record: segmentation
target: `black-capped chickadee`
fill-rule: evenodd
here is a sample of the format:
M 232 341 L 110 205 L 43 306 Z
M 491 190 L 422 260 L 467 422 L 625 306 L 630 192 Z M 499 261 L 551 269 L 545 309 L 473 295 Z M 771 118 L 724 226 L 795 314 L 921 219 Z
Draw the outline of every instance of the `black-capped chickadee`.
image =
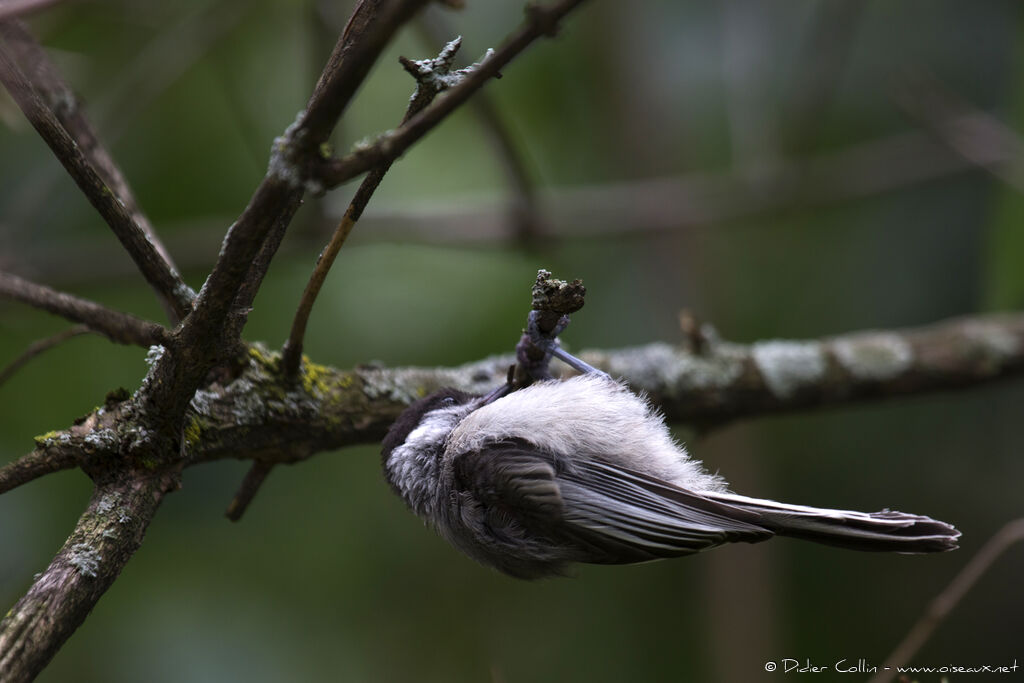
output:
M 467 556 L 517 578 L 530 579 L 563 574 L 571 563 L 625 564 L 686 555 L 729 542 L 759 542 L 780 534 L 860 550 L 924 553 L 953 550 L 960 533 L 949 524 L 926 517 L 887 510 L 871 513 L 814 508 L 746 497 L 729 492 L 722 477 L 710 474 L 673 439 L 660 414 L 645 400 L 605 374 L 595 370 L 563 381 L 547 380 L 510 393 L 506 387 L 481 397 L 446 388 L 409 405 L 383 440 L 383 465 L 386 479 L 412 510 Z

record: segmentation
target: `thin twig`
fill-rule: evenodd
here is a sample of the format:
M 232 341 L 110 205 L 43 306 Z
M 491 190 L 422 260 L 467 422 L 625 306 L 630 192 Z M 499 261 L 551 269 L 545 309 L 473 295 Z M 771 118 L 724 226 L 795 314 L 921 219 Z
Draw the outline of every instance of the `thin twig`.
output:
M 300 300 L 288 338 L 283 348 L 282 359 L 286 376 L 294 377 L 300 365 L 304 336 L 313 305 L 340 250 L 394 161 L 390 159 L 371 171 L 361 183 L 328 244 L 321 253 Z M 452 71 L 451 66 L 461 42 L 460 38 L 450 41 L 436 58 L 415 62 L 401 57 L 403 67 L 417 79 L 417 87 L 402 119 L 404 123 L 428 106 L 440 92 L 454 85 L 480 65 L 475 64 L 463 69 Z
M 992 115 L 949 90 L 935 77 L 923 72 L 917 72 L 903 79 L 903 88 L 896 93 L 896 99 L 905 112 L 919 121 L 944 145 L 967 161 L 985 170 L 1018 192 L 1024 192 L 1024 140 L 1019 133 Z M 1006 160 L 995 164 L 989 162 L 994 155 L 1002 155 Z
M 494 150 L 507 179 L 512 194 L 509 208 L 511 228 L 519 244 L 528 247 L 535 245 L 545 227 L 537 202 L 536 189 L 523 152 L 495 103 L 484 89 L 471 99 L 469 106 L 481 123 Z M 441 11 L 427 10 L 416 24 L 429 44 L 436 45 L 444 41 L 453 33 Z
M 51 336 L 34 342 L 21 354 L 0 371 L 0 386 L 6 383 L 18 370 L 35 357 L 73 337 L 93 332 L 88 325 L 77 325 Z
M 944 621 L 966 594 L 1003 554 L 1008 548 L 1024 540 L 1024 518 L 1009 522 L 988 540 L 941 593 L 932 601 L 926 610 L 868 683 L 887 683 L 898 673 L 897 668 L 905 666 Z
M 171 333 L 161 325 L 138 318 L 132 315 L 111 309 L 91 301 L 79 298 L 26 280 L 8 273 L 0 272 L 0 295 L 42 309 L 71 321 L 87 325 L 90 329 L 107 337 L 117 343 L 147 347 L 154 345 L 168 345 Z
M 38 449 L 18 459 L 0 467 L 0 494 L 6 492 L 40 477 L 55 472 L 72 468 L 80 464 L 82 457 L 81 451 L 76 448 L 49 447 Z
M 498 76 L 503 68 L 538 38 L 555 34 L 561 19 L 585 0 L 561 0 L 548 6 L 528 5 L 527 21 L 515 32 L 476 70 L 443 97 L 398 128 L 382 135 L 372 144 L 357 149 L 345 157 L 323 161 L 317 176 L 326 188 L 334 187 L 399 156 L 469 98 L 491 79 Z
M 156 238 L 152 227 L 139 208 L 123 176 L 76 105 L 73 94 L 49 63 L 44 52 L 19 22 L 0 22 L 0 79 L 30 122 L 94 207 L 108 224 L 167 310 L 173 325 L 189 312 L 194 294 L 171 264 L 169 257 Z M 23 68 L 41 83 L 38 88 Z M 60 110 L 71 113 L 61 121 Z
M 236 522 L 240 520 L 273 467 L 274 463 L 263 460 L 257 460 L 251 466 L 244 478 L 234 498 L 224 514 L 232 521 Z

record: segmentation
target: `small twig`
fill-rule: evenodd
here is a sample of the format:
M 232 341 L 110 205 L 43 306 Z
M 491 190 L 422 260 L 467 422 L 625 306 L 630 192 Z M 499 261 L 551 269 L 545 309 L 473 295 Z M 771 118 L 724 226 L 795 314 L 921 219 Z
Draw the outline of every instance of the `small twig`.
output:
M 529 247 L 535 244 L 545 227 L 538 205 L 535 186 L 524 155 L 494 102 L 486 91 L 482 90 L 470 100 L 470 107 L 480 121 L 505 173 L 512 195 L 509 210 L 512 229 L 520 244 Z M 439 43 L 452 33 L 442 12 L 427 10 L 417 23 L 427 41 L 432 45 Z
M 885 661 L 879 671 L 867 683 L 887 683 L 897 674 L 896 668 L 905 666 L 932 634 L 946 619 L 950 613 L 968 592 L 1006 550 L 1015 544 L 1024 541 L 1024 519 L 1018 519 L 1008 523 L 988 540 L 941 593 L 936 597 L 900 643 Z
M 525 24 L 508 37 L 492 56 L 457 86 L 452 88 L 445 96 L 398 128 L 382 135 L 372 144 L 358 148 L 344 158 L 323 161 L 317 176 L 325 187 L 331 188 L 398 157 L 468 99 L 492 78 L 497 77 L 503 68 L 538 38 L 554 33 L 561 19 L 585 0 L 561 0 L 548 6 L 530 5 Z
M 7 382 L 18 370 L 35 357 L 71 338 L 92 332 L 88 325 L 77 325 L 49 337 L 35 341 L 21 354 L 0 371 L 0 386 Z
M 246 474 L 234 498 L 224 514 L 232 521 L 236 522 L 240 520 L 273 467 L 274 463 L 263 460 L 256 460 Z
M 18 459 L 0 467 L 0 494 L 4 493 L 33 480 L 51 473 L 75 467 L 81 462 L 82 452 L 77 448 L 48 447 L 35 450 Z
M 1024 192 L 1024 139 L 1008 125 L 945 88 L 938 79 L 924 72 L 917 72 L 903 79 L 904 88 L 896 92 L 896 100 L 909 115 L 922 122 L 938 141 L 967 161 L 985 170 L 1018 192 Z M 1002 155 L 1006 159 L 1000 163 L 990 162 L 994 155 Z
M 73 93 L 59 77 L 42 49 L 19 23 L 10 21 L 0 23 L 0 79 L 30 122 L 94 207 L 108 224 L 166 308 L 172 323 L 180 321 L 189 311 L 194 294 L 171 264 L 169 256 L 156 237 L 153 229 L 137 205 L 125 179 L 78 108 Z M 26 73 L 38 81 L 38 86 Z
M 138 318 L 132 315 L 111 309 L 97 303 L 54 290 L 8 273 L 0 272 L 0 295 L 52 313 L 74 322 L 85 324 L 92 330 L 105 336 L 117 343 L 147 347 L 154 345 L 168 345 L 170 332 L 161 325 Z
M 512 374 L 515 385 L 523 386 L 535 381 L 552 377 L 548 368 L 551 356 L 550 348 L 538 346 L 529 326 L 535 325 L 540 337 L 554 341 L 569 322 L 568 316 L 583 308 L 586 291 L 581 280 L 567 282 L 553 278 L 551 272 L 541 268 L 538 272 L 531 292 L 532 296 L 531 311 L 527 329 L 516 346 L 516 366 Z
M 286 376 L 294 377 L 300 367 L 304 336 L 313 305 L 339 252 L 357 221 L 395 160 L 388 160 L 370 172 L 360 185 L 328 244 L 321 253 L 300 300 L 288 338 L 282 350 L 283 365 Z M 456 53 L 461 43 L 461 37 L 448 42 L 437 58 L 417 61 L 400 58 L 401 64 L 417 81 L 417 86 L 402 120 L 403 124 L 431 103 L 437 94 L 457 84 L 474 69 L 479 68 L 479 63 L 463 69 L 452 71 L 451 67 Z

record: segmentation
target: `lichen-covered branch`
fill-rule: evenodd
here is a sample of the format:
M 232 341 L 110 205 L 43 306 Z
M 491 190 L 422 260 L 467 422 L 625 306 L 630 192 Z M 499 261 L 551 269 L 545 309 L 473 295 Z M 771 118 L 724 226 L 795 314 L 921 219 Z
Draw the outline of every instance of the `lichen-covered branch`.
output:
M 136 473 L 133 477 L 106 482 L 97 486 L 86 510 L 63 546 L 46 570 L 39 574 L 28 591 L 0 622 L 0 679 L 6 683 L 21 683 L 34 679 L 65 641 L 83 621 L 104 592 L 109 588 L 142 541 L 146 529 L 168 489 L 174 486 L 174 480 L 166 474 Z
M 739 418 L 842 405 L 861 400 L 921 394 L 968 387 L 1024 373 L 1024 313 L 957 318 L 921 328 L 860 332 L 817 340 L 774 340 L 745 345 L 708 338 L 700 351 L 659 343 L 611 351 L 583 351 L 582 358 L 648 394 L 670 420 L 706 428 Z M 452 368 L 359 368 L 344 371 L 312 363 L 303 363 L 297 384 L 284 381 L 278 355 L 252 346 L 248 366 L 232 382 L 211 385 L 196 394 L 186 420 L 185 437 L 188 463 L 233 458 L 294 462 L 320 451 L 378 441 L 406 404 L 445 385 L 481 394 L 503 383 L 515 359 L 510 353 Z
M 0 272 L 0 297 L 12 299 L 49 312 L 71 321 L 85 324 L 92 330 L 101 334 L 118 343 L 137 345 L 145 347 L 166 343 L 170 336 L 169 331 L 162 326 L 72 295 L 57 291 L 8 273 Z
M 78 449 L 63 447 L 59 444 L 53 443 L 44 448 L 39 448 L 16 460 L 0 467 L 0 494 L 48 474 L 78 466 L 82 460 L 82 454 Z

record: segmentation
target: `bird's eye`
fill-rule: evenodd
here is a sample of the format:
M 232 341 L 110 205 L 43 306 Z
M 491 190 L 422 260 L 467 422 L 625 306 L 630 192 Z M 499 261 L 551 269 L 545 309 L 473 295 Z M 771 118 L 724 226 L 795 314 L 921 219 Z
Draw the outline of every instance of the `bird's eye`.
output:
M 445 397 L 441 402 L 441 407 L 449 407 L 455 405 L 456 401 L 454 397 Z

